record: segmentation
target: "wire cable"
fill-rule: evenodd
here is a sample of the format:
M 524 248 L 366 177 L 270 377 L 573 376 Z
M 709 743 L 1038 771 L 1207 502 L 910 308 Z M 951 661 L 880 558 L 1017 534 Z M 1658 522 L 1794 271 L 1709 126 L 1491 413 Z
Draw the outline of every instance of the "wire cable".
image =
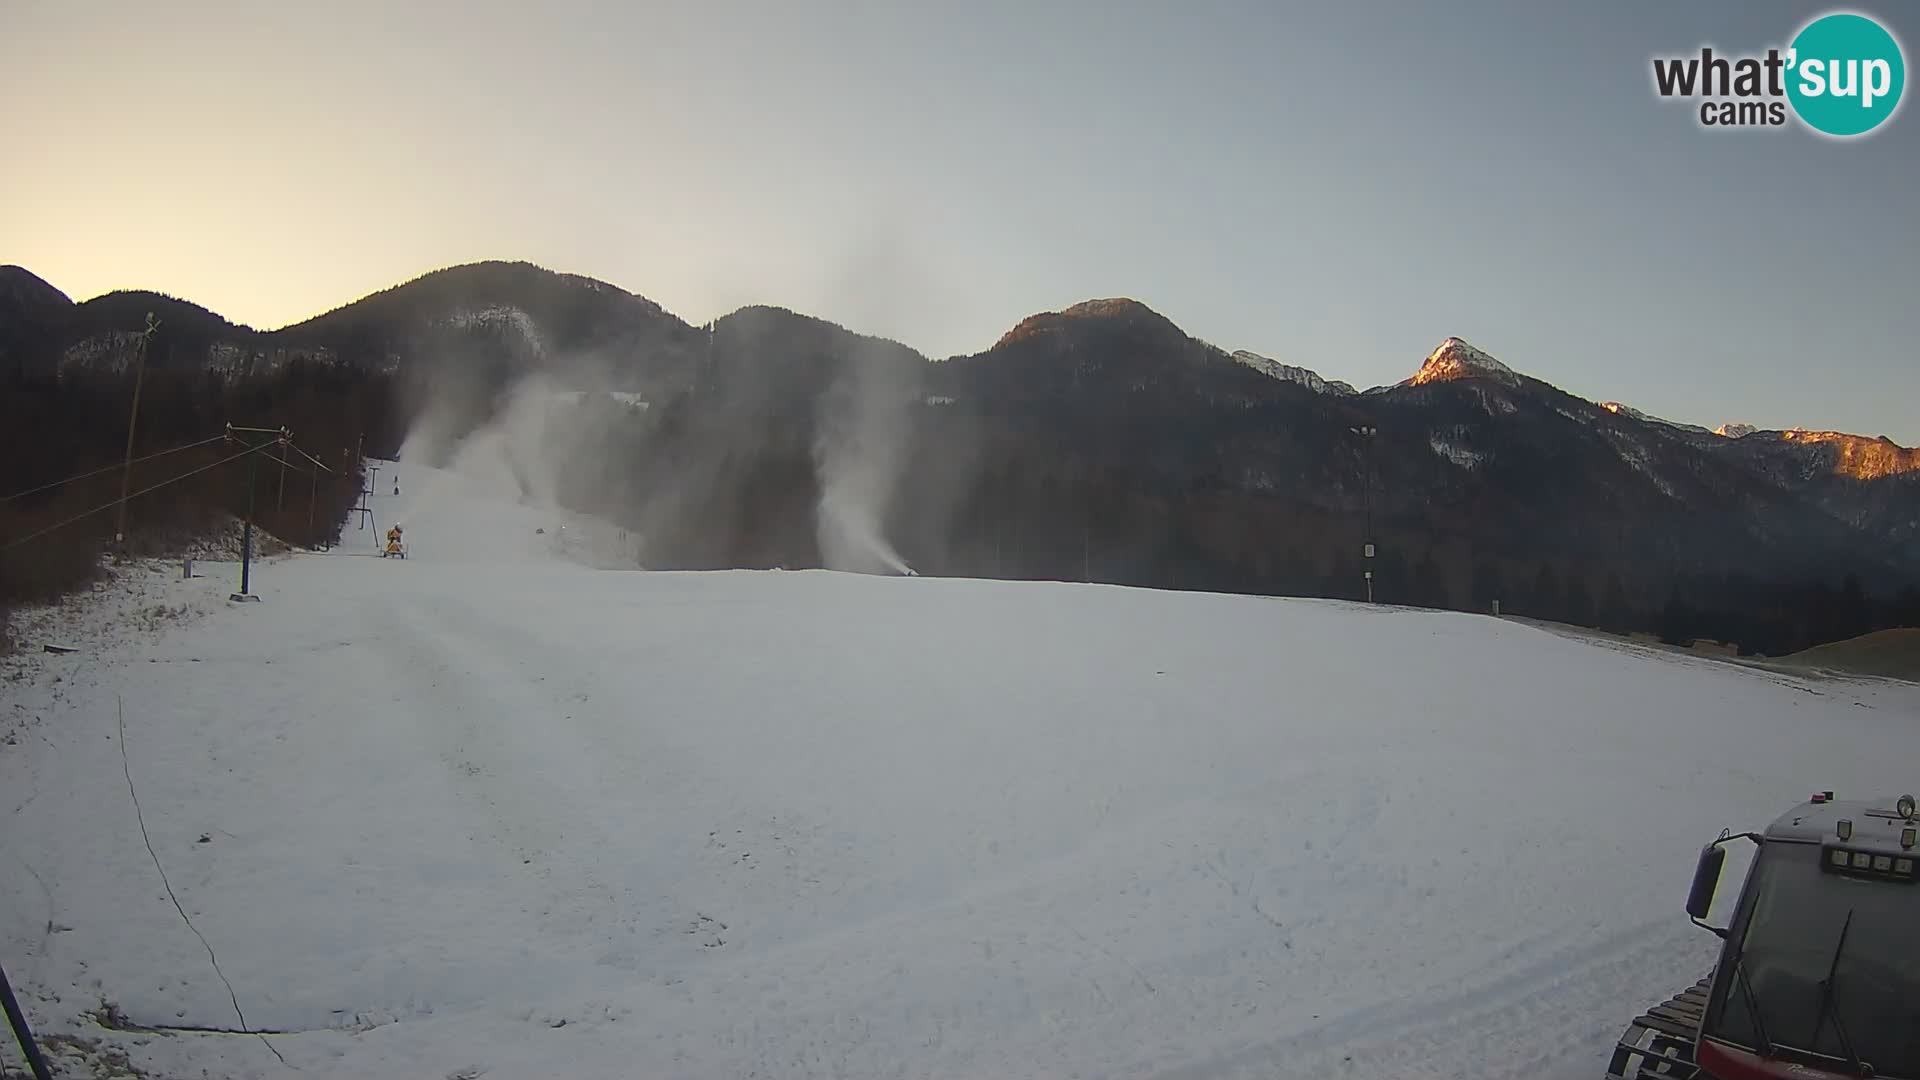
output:
M 296 472 L 304 471 L 314 476 L 315 471 L 312 467 L 290 462 L 283 457 L 269 453 L 264 455 L 268 460 Z
M 130 494 L 123 499 L 119 498 L 12 541 L 0 549 L 1 554 L 47 534 L 128 501 L 169 485 L 264 449 L 273 444 L 263 443 L 188 472 Z
M 319 459 L 310 454 L 289 439 L 284 444 L 322 470 L 332 475 L 333 470 L 319 461 Z
M 173 453 L 195 448 L 226 439 L 225 433 L 201 441 L 149 454 L 123 462 L 111 464 L 89 472 L 59 480 L 1 498 L 0 502 L 8 502 L 70 483 L 72 483 Z
M 232 985 L 220 967 L 212 947 L 187 915 L 175 893 L 153 846 L 144 821 L 144 817 L 131 776 L 125 735 L 124 702 L 122 695 L 116 695 L 117 718 L 124 773 L 144 844 L 158 872 L 168 896 L 183 920 L 207 952 L 212 967 L 228 991 L 242 1032 L 256 1036 L 285 1067 L 289 1063 L 262 1033 L 254 1032 L 249 1026 Z

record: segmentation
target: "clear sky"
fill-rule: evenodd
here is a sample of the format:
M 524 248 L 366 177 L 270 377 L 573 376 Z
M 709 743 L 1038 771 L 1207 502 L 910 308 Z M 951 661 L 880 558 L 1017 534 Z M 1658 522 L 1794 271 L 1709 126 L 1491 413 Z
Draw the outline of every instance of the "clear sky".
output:
M 939 355 L 982 350 L 1024 315 L 1099 296 L 1135 296 L 1209 342 L 1278 357 L 1363 386 L 1403 379 L 1449 333 L 1573 392 L 1695 422 L 1842 428 L 1920 444 L 1920 113 L 1910 104 L 1868 139 L 1833 142 L 1799 128 L 1703 131 L 1691 106 L 1654 97 L 1650 57 L 1781 45 L 1826 6 L 1782 3 L 1082 3 L 452 3 L 0 2 L 0 261 L 21 263 L 79 299 L 118 287 L 157 287 L 259 327 L 284 325 L 445 264 L 517 258 L 613 281 L 697 322 L 756 301 L 790 306 Z M 1889 25 L 1916 62 L 1920 7 L 1885 2 L 1854 7 Z

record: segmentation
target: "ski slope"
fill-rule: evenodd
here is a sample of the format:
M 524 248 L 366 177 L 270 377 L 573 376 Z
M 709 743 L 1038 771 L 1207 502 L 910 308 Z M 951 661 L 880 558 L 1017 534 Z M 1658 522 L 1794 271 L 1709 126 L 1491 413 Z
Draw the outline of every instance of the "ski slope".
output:
M 403 522 L 413 557 L 378 560 L 368 531 L 329 554 L 292 556 L 256 568 L 257 605 L 226 604 L 232 578 L 142 579 L 138 599 L 180 608 L 147 632 L 96 633 L 79 653 L 19 659 L 1 711 L 0 955 L 38 1026 L 75 1067 L 123 1052 L 148 1075 L 170 1077 L 1593 1077 L 1631 1015 L 1705 973 L 1715 943 L 1680 911 L 1696 850 L 1722 828 L 1756 827 L 1818 787 L 1856 794 L 1911 790 L 1920 690 L 1906 684 L 1802 680 L 1561 636 L 1480 616 L 1069 584 L 862 577 L 821 572 L 657 573 L 609 570 L 626 537 L 521 500 L 498 476 L 401 464 L 402 495 L 374 499 L 379 528 Z M 130 775 L 155 855 L 226 979 L 168 898 L 128 796 Z M 179 1028 L 236 1029 L 235 998 L 263 1039 Z

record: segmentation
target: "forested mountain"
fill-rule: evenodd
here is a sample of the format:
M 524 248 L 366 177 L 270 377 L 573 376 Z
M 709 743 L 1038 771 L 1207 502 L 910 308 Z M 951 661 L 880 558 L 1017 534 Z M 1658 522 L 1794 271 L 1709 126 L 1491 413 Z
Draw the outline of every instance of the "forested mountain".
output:
M 697 327 L 616 286 L 515 262 L 443 269 L 283 330 L 260 332 L 159 293 L 114 293 L 78 305 L 19 267 L 0 268 L 0 381 L 6 385 L 10 490 L 110 461 L 124 448 L 131 363 L 149 312 L 161 323 L 150 342 L 139 444 L 156 448 L 234 418 L 288 425 L 344 461 L 364 436 L 367 454 L 392 455 L 411 430 L 424 449 L 446 453 L 481 423 L 517 414 L 529 488 L 634 527 L 650 567 L 912 566 L 922 573 L 1061 578 L 1243 592 L 1356 597 L 1363 594 L 1361 545 L 1371 530 L 1377 596 L 1386 602 L 1512 611 L 1581 623 L 1727 640 L 1775 653 L 1885 625 L 1920 623 L 1920 453 L 1877 438 L 1826 432 L 1757 431 L 1732 437 L 1572 396 L 1453 337 L 1411 362 L 1407 381 L 1362 392 L 1301 367 L 1204 343 L 1133 299 L 1098 300 L 1024 319 L 985 352 L 941 360 L 781 308 L 751 307 Z

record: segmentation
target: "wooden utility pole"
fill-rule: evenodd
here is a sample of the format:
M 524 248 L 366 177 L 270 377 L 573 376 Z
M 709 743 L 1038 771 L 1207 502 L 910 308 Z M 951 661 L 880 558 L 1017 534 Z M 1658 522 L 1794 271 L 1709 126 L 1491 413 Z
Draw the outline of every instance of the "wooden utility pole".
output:
M 248 440 L 251 450 L 247 457 L 247 509 L 242 538 L 242 562 L 239 592 L 229 595 L 232 601 L 257 601 L 260 597 L 250 592 L 250 573 L 253 549 L 255 478 L 259 453 L 263 452 L 266 446 L 277 444 L 285 447 L 289 433 L 286 428 L 238 427 L 228 423 L 227 430 L 230 437 L 238 433 L 270 436 L 258 443 Z
M 131 468 L 144 372 L 144 361 L 151 340 L 160 324 L 150 311 L 146 317 L 146 326 L 140 337 L 136 352 L 136 379 L 132 401 L 125 452 L 121 498 L 118 505 L 115 538 L 116 548 L 124 548 L 126 518 L 131 476 Z
M 307 517 L 307 535 L 306 546 L 312 551 L 315 547 L 314 517 L 317 500 L 318 475 L 323 469 L 331 475 L 331 471 L 315 457 L 291 442 L 290 437 L 283 445 L 283 452 L 289 450 L 302 456 L 309 462 L 310 484 L 310 494 L 309 513 Z M 283 468 L 286 463 L 283 456 Z

